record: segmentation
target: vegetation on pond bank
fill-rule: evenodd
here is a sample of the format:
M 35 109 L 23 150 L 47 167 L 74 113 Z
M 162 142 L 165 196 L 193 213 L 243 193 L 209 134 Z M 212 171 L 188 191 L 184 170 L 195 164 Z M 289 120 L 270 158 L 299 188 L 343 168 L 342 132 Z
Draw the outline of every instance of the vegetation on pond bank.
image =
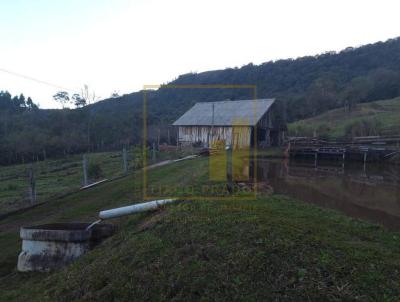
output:
M 140 200 L 141 188 L 141 176 L 137 174 L 48 203 L 39 208 L 8 218 L 1 223 L 0 246 L 2 253 L 0 257 L 0 301 L 68 301 L 141 300 L 284 300 L 293 301 L 310 300 L 314 301 L 327 300 L 394 301 L 400 299 L 400 234 L 388 231 L 381 227 L 351 219 L 335 212 L 288 199 L 282 196 L 260 194 L 257 199 L 249 199 L 237 201 L 187 201 L 170 205 L 157 212 L 130 216 L 113 221 L 120 226 L 117 234 L 67 268 L 48 274 L 20 274 L 15 271 L 16 258 L 20 248 L 18 229 L 20 225 L 43 223 L 53 221 L 90 221 L 95 218 L 98 210 L 117 206 Z M 201 158 L 154 169 L 149 176 L 152 184 L 198 183 L 204 181 L 207 170 L 207 158 Z
M 333 138 L 378 135 L 398 135 L 400 132 L 400 97 L 395 99 L 379 101 L 368 103 L 358 104 L 349 112 L 345 112 L 343 108 L 331 110 L 311 118 L 295 122 L 289 125 L 289 135 L 296 136 L 309 136 L 311 137 L 315 135 L 320 137 Z

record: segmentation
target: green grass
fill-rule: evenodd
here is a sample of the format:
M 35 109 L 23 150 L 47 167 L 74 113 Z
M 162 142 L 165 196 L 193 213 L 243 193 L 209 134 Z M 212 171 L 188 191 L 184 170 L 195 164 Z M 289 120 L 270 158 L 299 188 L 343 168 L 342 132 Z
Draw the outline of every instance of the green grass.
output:
M 68 267 L 48 274 L 36 273 L 23 274 L 16 272 L 15 267 L 20 245 L 18 229 L 21 225 L 60 221 L 92 221 L 99 210 L 139 201 L 141 192 L 141 175 L 137 173 L 54 201 L 24 213 L 18 214 L 1 221 L 0 234 L 0 301 L 7 301 L 166 301 L 341 301 L 345 300 L 374 301 L 398 301 L 400 297 L 400 233 L 388 231 L 379 226 L 348 218 L 334 211 L 323 209 L 278 195 L 270 196 L 260 193 L 257 199 L 214 201 L 188 201 L 172 204 L 156 212 L 128 216 L 112 221 L 119 226 L 118 233 Z M 149 176 L 150 184 L 174 185 L 181 182 L 198 185 L 207 182 L 207 157 L 153 169 Z
M 399 135 L 400 131 L 400 97 L 395 99 L 372 102 L 368 103 L 358 104 L 351 112 L 347 113 L 342 108 L 328 111 L 320 115 L 307 119 L 295 122 L 289 125 L 289 131 L 290 135 L 299 136 L 311 136 L 315 133 L 320 136 L 325 136 L 333 138 L 343 137 L 349 134 L 351 127 L 355 130 L 355 135 L 363 136 L 362 131 L 356 129 L 361 124 L 366 123 L 373 126 L 374 130 L 365 134 L 388 135 Z
M 39 202 L 47 200 L 48 198 L 79 189 L 82 185 L 83 181 L 82 164 L 82 156 L 72 156 L 64 159 L 41 161 L 33 164 L 36 179 L 37 201 Z M 30 205 L 29 196 L 29 172 L 30 164 L 23 164 L 19 165 L 0 167 L 0 213 L 5 212 Z M 88 155 L 89 162 L 95 163 L 101 166 L 104 177 L 111 178 L 122 174 L 122 160 L 120 154 L 115 152 L 110 152 L 106 153 L 96 153 Z
M 33 163 L 36 181 L 37 202 L 41 202 L 64 194 L 78 190 L 83 184 L 82 155 L 75 155 L 62 159 L 41 161 Z M 19 164 L 21 165 L 4 166 L 0 166 L 0 214 L 21 208 L 26 207 L 30 205 L 29 194 L 29 170 L 32 164 Z M 123 175 L 123 167 L 122 152 L 104 152 L 100 153 L 92 153 L 87 155 L 89 166 L 92 162 L 101 168 L 102 172 L 101 178 L 107 178 L 109 179 Z M 130 170 L 141 168 L 143 162 L 142 149 L 135 148 L 128 151 L 128 162 Z M 157 152 L 155 162 L 157 162 L 178 157 L 184 155 L 182 152 Z M 148 155 L 148 164 L 153 164 L 152 154 L 149 150 Z M 95 179 L 90 180 L 95 182 Z
M 257 157 L 274 158 L 281 158 L 285 157 L 285 148 L 283 147 L 269 147 L 269 148 L 257 150 L 256 155 Z

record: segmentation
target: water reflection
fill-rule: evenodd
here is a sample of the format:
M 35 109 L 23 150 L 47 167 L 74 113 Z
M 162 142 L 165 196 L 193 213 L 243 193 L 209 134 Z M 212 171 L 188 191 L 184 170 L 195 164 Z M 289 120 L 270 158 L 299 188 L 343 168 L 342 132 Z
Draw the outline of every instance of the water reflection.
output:
M 400 229 L 400 167 L 387 164 L 369 164 L 365 166 L 361 163 L 323 162 L 288 160 L 282 161 L 263 159 L 258 159 L 256 164 L 257 170 L 256 177 L 258 181 L 268 182 L 274 189 L 275 193 L 287 195 L 305 201 L 317 204 L 324 207 L 336 209 L 350 216 L 379 223 L 393 229 Z

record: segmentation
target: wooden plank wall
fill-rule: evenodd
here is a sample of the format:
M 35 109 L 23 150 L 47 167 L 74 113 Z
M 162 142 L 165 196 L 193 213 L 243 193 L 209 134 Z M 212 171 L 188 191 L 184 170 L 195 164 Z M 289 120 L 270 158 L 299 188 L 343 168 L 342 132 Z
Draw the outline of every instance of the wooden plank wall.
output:
M 249 147 L 250 143 L 251 127 L 240 126 L 230 127 L 214 126 L 211 134 L 211 126 L 183 126 L 179 128 L 179 142 L 182 144 L 188 144 L 192 143 L 201 142 L 203 146 L 207 146 L 208 143 L 212 143 L 214 141 L 225 141 L 225 145 L 232 145 L 237 148 Z

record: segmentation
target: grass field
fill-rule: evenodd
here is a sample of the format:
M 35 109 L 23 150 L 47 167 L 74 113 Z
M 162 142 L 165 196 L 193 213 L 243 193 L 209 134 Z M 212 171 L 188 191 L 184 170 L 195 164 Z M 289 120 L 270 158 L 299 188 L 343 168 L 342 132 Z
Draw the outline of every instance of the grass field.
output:
M 311 136 L 315 135 L 336 138 L 351 135 L 355 136 L 374 135 L 400 135 L 400 97 L 395 99 L 359 104 L 350 112 L 346 113 L 343 109 L 339 109 L 331 110 L 315 117 L 295 122 L 289 125 L 289 134 L 293 136 Z
M 74 155 L 63 159 L 41 161 L 30 164 L 24 164 L 8 166 L 0 166 L 0 214 L 25 207 L 30 206 L 29 193 L 29 169 L 33 165 L 36 181 L 37 202 L 41 202 L 78 190 L 83 184 L 82 155 Z M 87 155 L 88 162 L 88 166 L 94 165 L 100 167 L 101 171 L 97 178 L 101 179 L 105 178 L 110 179 L 123 175 L 123 167 L 122 152 L 104 152 L 102 153 L 91 153 Z M 128 150 L 128 162 L 130 171 L 141 168 L 143 163 L 142 149 L 138 148 Z M 156 162 L 180 156 L 179 152 L 157 152 L 155 161 Z M 151 152 L 148 152 L 148 161 L 149 165 L 153 162 Z M 94 181 L 97 180 L 93 178 L 88 181 Z
M 400 233 L 388 231 L 379 226 L 348 218 L 336 212 L 323 209 L 278 195 L 270 195 L 260 192 L 255 199 L 215 201 L 211 200 L 184 201 L 151 213 L 135 215 L 113 220 L 119 227 L 118 233 L 68 267 L 51 273 L 18 273 L 15 268 L 20 246 L 18 230 L 21 225 L 68 221 L 93 221 L 99 210 L 141 201 L 142 175 L 138 172 L 91 189 L 54 200 L 34 209 L 8 217 L 0 222 L 0 301 L 7 301 L 184 301 L 400 301 Z M 173 185 L 181 183 L 199 186 L 207 182 L 208 158 L 199 158 L 153 169 L 149 176 L 149 182 L 154 185 Z

